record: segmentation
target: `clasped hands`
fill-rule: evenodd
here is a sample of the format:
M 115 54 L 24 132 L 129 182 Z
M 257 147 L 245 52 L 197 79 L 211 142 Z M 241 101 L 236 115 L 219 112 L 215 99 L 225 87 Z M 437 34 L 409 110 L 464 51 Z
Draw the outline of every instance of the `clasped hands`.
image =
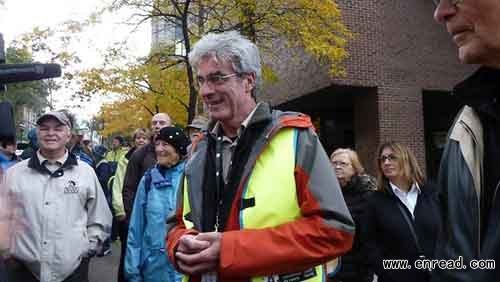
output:
M 216 271 L 219 263 L 221 237 L 222 239 L 222 233 L 218 232 L 210 232 L 206 233 L 200 233 L 196 235 L 189 234 L 181 236 L 175 255 L 177 264 L 180 270 L 184 273 L 190 275 L 197 275 L 209 272 Z

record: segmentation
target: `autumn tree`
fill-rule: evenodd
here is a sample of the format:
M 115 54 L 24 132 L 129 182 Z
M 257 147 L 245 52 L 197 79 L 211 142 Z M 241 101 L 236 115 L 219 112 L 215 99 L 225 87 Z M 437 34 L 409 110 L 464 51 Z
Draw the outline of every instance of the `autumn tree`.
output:
M 71 20 L 62 23 L 58 26 L 54 28 L 48 27 L 35 27 L 29 32 L 23 34 L 14 40 L 10 45 L 14 48 L 22 50 L 28 50 L 37 61 L 41 61 L 45 63 L 55 63 L 60 65 L 63 70 L 62 79 L 49 79 L 43 80 L 49 93 L 49 101 L 48 105 L 50 109 L 54 109 L 52 98 L 52 93 L 62 88 L 73 88 L 74 78 L 77 71 L 74 68 L 82 62 L 75 51 L 71 50 L 71 45 L 74 40 L 74 36 L 80 32 L 88 24 L 88 20 L 83 23 Z
M 100 132 L 103 137 L 118 133 L 126 135 L 138 127 L 149 127 L 149 123 L 153 114 L 167 111 L 174 121 L 181 125 L 185 125 L 187 121 L 186 113 L 188 109 L 187 87 L 184 69 L 174 68 L 164 70 L 156 63 L 150 61 L 143 64 L 129 65 L 124 68 L 119 67 L 103 69 L 96 68 L 80 73 L 80 79 L 82 83 L 81 91 L 93 95 L 99 94 L 104 95 L 111 93 L 118 94 L 118 99 L 112 103 L 108 103 L 101 108 L 98 118 L 103 121 L 105 126 Z
M 163 71 L 170 69 L 184 69 L 189 98 L 188 103 L 188 121 L 192 120 L 196 112 L 197 93 L 194 84 L 194 75 L 193 70 L 188 61 L 187 55 L 191 50 L 193 45 L 200 37 L 209 32 L 222 32 L 232 30 L 238 30 L 260 46 L 261 50 L 272 57 L 274 52 L 273 43 L 278 39 L 284 39 L 292 50 L 304 50 L 323 63 L 330 64 L 331 75 L 342 75 L 344 71 L 341 65 L 342 60 L 347 56 L 345 49 L 347 40 L 352 36 L 342 22 L 340 11 L 334 0 L 270 0 L 266 1 L 248 0 L 115 0 L 100 13 L 130 9 L 134 11 L 126 22 L 136 27 L 152 20 L 163 24 L 163 30 L 157 30 L 171 36 L 154 49 L 147 60 L 158 64 L 159 69 Z M 110 49 L 108 58 L 122 58 L 126 55 L 118 55 L 121 49 L 114 47 Z M 273 77 L 273 72 L 264 64 L 264 78 Z

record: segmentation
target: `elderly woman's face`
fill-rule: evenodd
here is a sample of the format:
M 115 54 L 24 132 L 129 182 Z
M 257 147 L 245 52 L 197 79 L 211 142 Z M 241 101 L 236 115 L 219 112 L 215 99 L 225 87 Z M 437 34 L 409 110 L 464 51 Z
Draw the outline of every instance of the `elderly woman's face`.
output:
M 451 35 L 453 42 L 457 45 L 459 58 L 463 63 L 472 64 L 478 64 L 494 66 L 499 66 L 500 60 L 500 1 L 496 0 L 461 0 L 455 5 L 449 0 L 441 0 L 435 11 L 434 16 L 437 21 L 445 23 L 447 31 Z
M 394 178 L 395 179 L 402 175 L 401 165 L 400 162 L 399 158 L 391 148 L 384 148 L 382 151 L 381 155 L 379 157 L 380 166 L 382 170 L 384 176 L 391 181 L 394 182 Z
M 333 166 L 335 170 L 336 175 L 341 187 L 345 187 L 350 181 L 351 179 L 355 174 L 355 170 L 352 164 L 352 162 L 348 154 L 346 153 L 342 153 L 335 155 L 331 160 Z
M 179 154 L 177 152 L 173 146 L 162 140 L 157 140 L 155 143 L 155 150 L 158 163 L 163 166 L 169 167 L 173 166 L 179 162 L 180 158 Z

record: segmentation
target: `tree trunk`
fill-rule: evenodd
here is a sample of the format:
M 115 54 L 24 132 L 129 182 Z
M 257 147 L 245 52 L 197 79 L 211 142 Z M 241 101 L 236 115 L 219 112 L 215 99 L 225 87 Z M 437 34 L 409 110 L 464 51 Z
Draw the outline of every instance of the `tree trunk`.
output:
M 185 3 L 184 9 L 182 17 L 182 27 L 184 42 L 186 53 L 186 67 L 188 79 L 189 87 L 189 96 L 188 119 L 188 124 L 191 123 L 196 113 L 197 95 L 198 94 L 194 86 L 194 73 L 192 67 L 187 59 L 187 55 L 191 50 L 188 29 L 188 16 L 189 6 L 192 1 L 188 0 Z

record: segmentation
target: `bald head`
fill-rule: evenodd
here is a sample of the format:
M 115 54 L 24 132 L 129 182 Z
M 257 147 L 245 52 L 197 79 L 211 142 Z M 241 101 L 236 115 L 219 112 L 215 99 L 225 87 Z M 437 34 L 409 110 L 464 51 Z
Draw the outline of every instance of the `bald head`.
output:
M 151 123 L 151 128 L 153 132 L 154 135 L 156 136 L 162 128 L 169 126 L 171 126 L 171 120 L 168 114 L 164 113 L 158 113 L 153 116 Z

